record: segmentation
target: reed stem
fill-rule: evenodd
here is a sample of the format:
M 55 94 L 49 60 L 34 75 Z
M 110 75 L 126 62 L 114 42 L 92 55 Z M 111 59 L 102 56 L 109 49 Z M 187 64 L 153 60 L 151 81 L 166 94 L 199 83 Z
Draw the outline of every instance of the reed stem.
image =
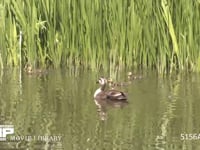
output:
M 27 62 L 38 67 L 52 66 L 56 68 L 63 67 L 89 68 L 93 70 L 105 69 L 114 72 L 119 69 L 127 68 L 142 69 L 151 69 L 156 70 L 160 73 L 171 73 L 178 70 L 195 71 L 200 71 L 200 55 L 199 51 L 200 43 L 200 5 L 198 1 L 193 1 L 185 0 L 181 1 L 165 0 L 158 1 L 150 0 L 139 1 L 133 0 L 112 0 L 108 1 L 104 0 L 96 0 L 92 1 L 88 0 L 83 1 L 49 0 L 31 0 L 27 1 L 19 0 L 12 1 L 0 0 L 0 13 L 0 31 L 2 38 L 0 42 L 1 52 L 1 64 L 12 66 L 19 65 L 21 69 Z M 20 35 L 20 51 L 18 54 L 18 35 Z M 23 31 L 23 43 L 22 40 L 21 31 Z

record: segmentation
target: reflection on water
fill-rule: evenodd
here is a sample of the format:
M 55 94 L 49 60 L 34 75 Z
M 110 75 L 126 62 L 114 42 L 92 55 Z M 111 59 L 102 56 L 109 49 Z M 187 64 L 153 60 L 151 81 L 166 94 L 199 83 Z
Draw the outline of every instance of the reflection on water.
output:
M 128 101 L 124 100 L 126 101 L 111 100 L 107 99 L 102 100 L 100 99 L 94 99 L 94 101 L 97 107 L 97 111 L 99 115 L 100 120 L 106 120 L 107 118 L 107 112 L 109 108 L 109 107 L 116 108 L 122 108 L 128 104 Z
M 143 78 L 139 80 L 135 80 L 126 86 L 121 88 L 128 93 L 128 102 L 93 100 L 94 91 L 99 87 L 95 83 L 101 74 L 77 69 L 65 70 L 49 70 L 47 74 L 39 76 L 34 74 L 30 75 L 23 73 L 20 78 L 18 70 L 5 69 L 0 76 L 0 125 L 14 125 L 15 134 L 7 137 L 15 136 L 21 140 L 11 140 L 4 142 L 0 142 L 0 149 L 35 149 L 39 150 L 48 149 L 56 150 L 73 149 L 77 150 L 88 149 L 110 150 L 111 149 L 141 149 L 152 150 L 157 149 L 162 150 L 175 149 L 199 149 L 199 140 L 181 140 L 181 134 L 199 133 L 200 129 L 199 127 L 200 121 L 199 113 L 200 103 L 199 99 L 200 95 L 200 79 L 198 74 L 183 74 L 173 75 L 169 77 L 160 77 L 151 73 L 145 74 Z M 40 136 L 49 136 L 62 137 L 60 140 L 50 140 L 34 139 Z M 120 82 L 128 79 L 123 71 L 115 79 Z M 33 138 L 28 140 L 22 139 L 29 136 Z M 110 76 L 105 73 L 104 76 Z
M 170 126 L 170 120 L 171 122 L 174 117 L 174 112 L 176 109 L 176 103 L 178 95 L 179 88 L 180 84 L 179 85 L 180 80 L 180 76 L 178 75 L 176 80 L 174 80 L 170 82 L 170 79 L 168 82 L 170 83 L 166 86 L 169 86 L 170 90 L 169 89 L 170 94 L 163 97 L 162 96 L 161 102 L 165 104 L 166 109 L 165 113 L 164 111 L 161 118 L 160 131 L 161 131 L 159 135 L 157 135 L 155 139 L 155 143 L 156 149 L 160 150 L 164 150 L 167 144 L 168 128 L 169 124 Z

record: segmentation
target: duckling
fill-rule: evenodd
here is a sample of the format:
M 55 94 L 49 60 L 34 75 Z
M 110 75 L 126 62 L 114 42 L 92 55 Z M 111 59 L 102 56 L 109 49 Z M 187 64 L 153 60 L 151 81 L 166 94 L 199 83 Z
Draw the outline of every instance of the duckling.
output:
M 132 72 L 128 72 L 128 79 L 129 81 L 135 79 L 135 77 Z
M 128 84 L 128 82 L 115 82 L 111 79 L 113 78 L 109 78 L 107 81 L 110 88 L 111 86 L 111 89 L 115 89 L 117 87 L 127 86 Z
M 28 64 L 26 64 L 24 68 L 24 69 L 26 73 L 31 75 L 32 74 L 43 74 L 47 72 L 44 70 L 38 69 L 34 69 L 33 71 L 32 65 Z
M 128 72 L 128 79 L 129 81 L 137 79 L 141 79 L 143 77 L 141 76 L 137 76 L 132 73 L 133 72 Z
M 115 84 L 112 78 L 108 78 L 107 81 L 109 87 L 113 88 L 114 84 Z
M 117 100 L 127 100 L 127 95 L 126 97 L 125 93 L 122 92 L 117 90 L 112 89 L 110 90 L 105 90 L 107 82 L 107 80 L 106 79 L 101 77 L 101 78 L 96 82 L 100 84 L 100 88 L 97 89 L 94 94 L 94 98 L 97 99 L 102 99 Z
M 24 70 L 27 74 L 31 74 L 33 72 L 32 65 L 31 65 L 27 63 L 24 68 Z

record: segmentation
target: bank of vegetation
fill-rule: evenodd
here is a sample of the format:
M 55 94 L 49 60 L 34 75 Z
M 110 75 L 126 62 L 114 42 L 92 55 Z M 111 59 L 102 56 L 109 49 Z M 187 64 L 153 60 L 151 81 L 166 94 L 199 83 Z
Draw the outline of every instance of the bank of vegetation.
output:
M 37 67 L 80 67 L 89 68 L 95 70 L 102 69 L 120 69 L 124 68 L 147 69 L 154 69 L 161 73 L 171 72 L 179 70 L 194 71 L 200 71 L 200 0 L 183 0 L 179 1 L 169 0 L 145 0 L 141 1 L 133 0 L 0 0 L 0 68 L 7 66 L 14 67 L 23 67 L 27 62 Z

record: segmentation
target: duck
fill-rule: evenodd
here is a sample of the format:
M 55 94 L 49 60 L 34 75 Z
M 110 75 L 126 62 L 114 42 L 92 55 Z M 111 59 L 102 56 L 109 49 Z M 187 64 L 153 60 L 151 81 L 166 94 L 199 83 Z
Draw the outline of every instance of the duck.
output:
M 114 82 L 112 78 L 108 78 L 107 82 L 109 87 L 111 87 L 111 89 L 115 89 L 117 87 L 121 87 L 129 85 L 128 82 Z
M 102 99 L 114 100 L 118 100 L 122 101 L 127 100 L 127 97 L 125 93 L 124 92 L 113 89 L 105 90 L 106 89 L 107 79 L 102 77 L 96 82 L 100 84 L 100 87 L 95 91 L 94 95 L 94 99 L 100 99 L 104 100 Z
M 137 79 L 136 78 L 133 74 L 132 72 L 128 72 L 128 78 L 129 82 L 131 80 Z
M 143 77 L 139 75 L 139 76 L 134 75 L 132 72 L 128 72 L 127 76 L 128 74 L 128 80 L 131 81 L 137 79 L 141 79 Z
M 28 64 L 26 64 L 24 68 L 24 70 L 27 74 L 31 74 L 33 72 L 32 65 Z
M 26 64 L 24 68 L 24 71 L 28 74 L 30 75 L 35 74 L 42 74 L 46 73 L 46 71 L 41 69 L 33 69 L 31 64 Z

